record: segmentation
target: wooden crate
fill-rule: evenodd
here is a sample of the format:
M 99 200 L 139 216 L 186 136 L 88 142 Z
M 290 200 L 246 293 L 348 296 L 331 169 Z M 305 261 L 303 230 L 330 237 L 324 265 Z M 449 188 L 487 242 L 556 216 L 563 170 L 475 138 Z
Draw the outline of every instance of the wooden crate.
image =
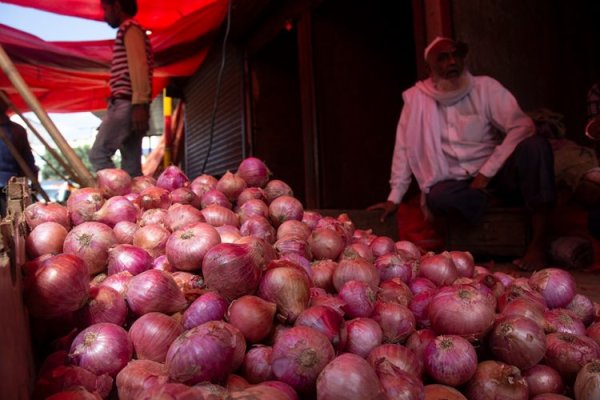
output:
M 441 224 L 444 232 L 445 246 L 448 250 L 455 250 L 470 251 L 474 256 L 505 257 L 519 257 L 523 255 L 531 238 L 531 232 L 530 219 L 524 208 L 492 208 L 486 213 L 481 224 L 476 226 L 454 221 L 445 221 Z

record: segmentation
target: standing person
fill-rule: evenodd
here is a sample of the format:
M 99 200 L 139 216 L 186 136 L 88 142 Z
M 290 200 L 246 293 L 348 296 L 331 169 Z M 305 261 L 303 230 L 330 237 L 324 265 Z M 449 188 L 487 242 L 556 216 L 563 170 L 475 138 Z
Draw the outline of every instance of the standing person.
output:
M 150 42 L 144 30 L 133 18 L 137 13 L 136 0 L 101 0 L 105 21 L 112 27 L 118 29 L 113 49 L 113 56 L 110 73 L 110 83 L 111 94 L 106 114 L 101 124 L 93 146 L 90 151 L 90 160 L 95 171 L 107 168 L 114 168 L 112 157 L 116 151 L 120 150 L 122 161 L 122 168 L 133 177 L 142 175 L 141 166 L 142 140 L 149 127 L 149 106 L 152 90 L 153 56 Z
M 478 224 L 489 206 L 491 193 L 512 204 L 525 204 L 530 212 L 533 235 L 523 257 L 515 262 L 521 269 L 532 270 L 544 266 L 546 255 L 545 220 L 555 201 L 555 193 L 552 150 L 545 139 L 535 135 L 534 123 L 521 109 L 512 94 L 493 78 L 486 76 L 472 76 L 465 67 L 466 44 L 443 37 L 436 37 L 425 50 L 424 54 L 430 74 L 428 79 L 420 81 L 403 93 L 404 106 L 398 124 L 390 178 L 391 191 L 386 202 L 377 203 L 367 210 L 382 210 L 382 220 L 396 211 L 414 175 L 424 196 L 425 209 L 434 216 L 457 217 L 472 224 Z
M 11 121 L 7 114 L 9 105 L 2 99 L 7 96 L 0 96 L 0 128 L 4 134 L 14 145 L 19 153 L 33 172 L 37 173 L 38 169 L 35 164 L 34 158 L 27 136 L 26 130 L 20 125 Z M 7 204 L 6 197 L 6 187 L 10 178 L 14 176 L 25 176 L 18 163 L 4 142 L 0 139 L 0 213 L 3 218 L 6 214 L 6 208 Z

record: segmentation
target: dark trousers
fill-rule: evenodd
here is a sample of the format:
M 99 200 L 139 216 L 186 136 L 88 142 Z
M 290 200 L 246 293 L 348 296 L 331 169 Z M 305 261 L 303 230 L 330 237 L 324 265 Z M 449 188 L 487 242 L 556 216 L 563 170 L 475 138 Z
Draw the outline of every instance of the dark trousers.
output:
M 550 207 L 555 203 L 556 195 L 553 152 L 549 143 L 545 138 L 535 135 L 524 140 L 516 147 L 514 151 L 491 181 L 486 190 L 474 189 L 468 187 L 473 179 L 463 180 L 450 180 L 439 182 L 432 187 L 426 197 L 426 204 L 434 216 L 450 218 L 461 218 L 474 225 L 478 224 L 489 207 L 492 197 L 499 199 L 505 206 L 525 206 L 531 210 Z

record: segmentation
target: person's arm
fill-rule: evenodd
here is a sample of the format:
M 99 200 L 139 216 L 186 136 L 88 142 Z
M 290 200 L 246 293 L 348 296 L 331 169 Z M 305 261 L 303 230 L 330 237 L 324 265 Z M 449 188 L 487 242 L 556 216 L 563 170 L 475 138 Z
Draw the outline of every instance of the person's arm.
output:
M 487 111 L 493 124 L 505 134 L 503 141 L 498 145 L 479 171 L 485 178 L 478 178 L 481 181 L 494 176 L 521 141 L 535 134 L 535 127 L 533 121 L 522 111 L 513 95 L 498 82 L 490 78 L 489 84 L 485 94 L 488 99 L 488 107 Z
M 149 105 L 151 98 L 151 83 L 149 77 L 149 68 L 145 48 L 145 34 L 140 28 L 134 25 L 125 32 L 124 39 L 133 94 L 132 95 L 132 129 L 137 132 L 146 132 L 149 128 Z
M 13 133 L 13 142 L 15 146 L 31 170 L 36 174 L 39 170 L 35 163 L 35 161 L 28 139 L 26 131 L 22 126 L 16 123 L 11 123 L 11 129 Z

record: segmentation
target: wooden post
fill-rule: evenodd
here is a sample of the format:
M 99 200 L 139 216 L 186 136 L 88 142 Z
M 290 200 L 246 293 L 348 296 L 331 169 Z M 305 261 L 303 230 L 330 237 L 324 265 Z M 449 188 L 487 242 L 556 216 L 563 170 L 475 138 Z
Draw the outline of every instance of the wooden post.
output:
M 84 186 L 95 186 L 95 181 L 92 175 L 74 151 L 66 141 L 53 122 L 49 117 L 37 99 L 33 94 L 0 44 L 0 66 L 29 107 L 37 116 L 66 158 L 74 168 L 74 170 L 77 175 L 76 180 Z

